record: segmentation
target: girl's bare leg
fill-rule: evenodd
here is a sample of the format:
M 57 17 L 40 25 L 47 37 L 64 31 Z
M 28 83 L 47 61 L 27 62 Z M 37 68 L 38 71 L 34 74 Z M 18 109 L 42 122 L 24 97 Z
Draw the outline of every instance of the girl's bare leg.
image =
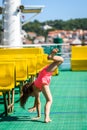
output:
M 45 117 L 44 121 L 47 123 L 51 121 L 49 114 L 50 114 L 50 109 L 52 102 L 52 96 L 50 91 L 49 86 L 45 85 L 46 86 L 43 86 L 42 92 L 44 95 L 46 99 L 45 110 Z
M 60 56 L 54 56 L 50 54 L 50 57 L 53 61 L 54 62 L 50 64 L 47 69 L 48 72 L 52 72 L 55 71 L 56 67 L 57 69 L 59 65 L 63 63 L 64 59 Z

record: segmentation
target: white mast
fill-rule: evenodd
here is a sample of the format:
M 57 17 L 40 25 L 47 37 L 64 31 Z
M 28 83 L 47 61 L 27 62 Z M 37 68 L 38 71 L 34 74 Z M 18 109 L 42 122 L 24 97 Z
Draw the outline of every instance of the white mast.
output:
M 0 14 L 2 14 L 2 40 L 1 45 L 5 47 L 22 47 L 23 43 L 22 42 L 21 32 L 22 26 L 29 22 L 29 21 L 26 22 L 21 25 L 20 17 L 21 13 L 37 13 L 33 16 L 37 16 L 35 15 L 38 14 L 42 11 L 43 6 L 36 6 L 38 7 L 34 6 L 24 7 L 25 6 L 21 5 L 21 0 L 1 0 L 3 1 L 2 5 L 3 3 L 3 7 L 0 7 Z
M 21 11 L 20 11 L 19 7 L 21 3 L 21 0 L 3 0 L 3 11 L 2 9 L 3 17 L 2 15 L 3 19 L 3 32 L 2 41 L 2 45 L 13 46 L 20 46 L 22 45 L 21 32 L 21 28 L 20 15 Z

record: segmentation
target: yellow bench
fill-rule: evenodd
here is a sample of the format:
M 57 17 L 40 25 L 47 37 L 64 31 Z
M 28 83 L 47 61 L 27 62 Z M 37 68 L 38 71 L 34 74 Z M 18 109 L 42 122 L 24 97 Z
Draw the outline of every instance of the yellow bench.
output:
M 20 55 L 24 54 L 22 55 L 31 54 L 40 54 L 44 53 L 44 52 L 43 48 L 39 47 L 35 48 L 33 47 L 31 48 L 4 48 L 0 49 L 0 55 L 3 55 L 1 54 L 6 55 L 13 55 L 13 54 L 17 55 L 20 54 L 18 55 L 22 54 Z
M 2 92 L 0 92 L 0 96 L 2 96 Z
M 16 65 L 16 81 L 23 81 L 27 79 L 27 76 L 30 76 L 32 79 L 32 81 L 34 77 L 44 66 L 45 65 L 46 65 L 50 63 L 48 60 L 47 63 L 43 65 L 44 61 L 44 54 L 45 56 L 43 48 L 39 47 L 35 48 L 36 47 L 32 47 L 30 48 L 6 48 L 0 49 L 0 60 L 4 59 L 2 60 L 7 59 L 9 61 L 14 61 L 15 59 Z M 26 59 L 25 64 L 23 60 L 25 59 L 25 61 Z
M 39 72 L 41 68 L 42 56 L 44 53 L 44 51 L 42 47 L 31 47 L 29 48 L 10 48 L 0 49 L 0 59 L 10 59 L 8 60 L 13 59 L 27 59 L 29 61 L 30 57 L 32 57 L 32 55 L 35 56 L 39 57 L 37 58 L 38 60 L 37 59 L 37 63 L 36 67 L 38 68 L 34 68 L 38 70 L 36 71 Z M 26 63 L 28 63 L 28 69 L 29 67 L 29 62 Z M 35 63 L 36 65 L 36 61 L 35 59 Z M 30 70 L 29 68 L 28 70 Z
M 87 70 L 87 46 L 72 46 L 71 55 L 71 69 L 74 70 Z
M 17 59 L 19 58 L 14 58 L 10 57 L 6 59 L 6 57 L 2 58 L 4 59 L 0 59 L 0 63 L 1 62 L 5 63 L 3 62 L 7 62 L 11 63 L 9 62 L 15 63 L 15 77 L 16 75 L 15 81 L 17 87 L 18 85 L 21 93 L 21 86 L 23 86 L 24 81 L 26 81 L 28 77 L 27 66 L 27 60 L 22 58 L 20 59 L 21 58 Z
M 27 64 L 28 74 L 28 78 L 32 80 L 30 81 L 33 81 L 37 74 L 37 56 L 36 55 L 32 55 L 29 57 L 28 55 L 27 60 Z
M 0 93 L 4 94 L 3 95 L 4 102 L 5 114 L 7 116 L 9 112 L 12 112 L 14 108 L 14 94 L 15 80 L 15 64 L 10 62 L 0 62 Z
M 32 55 L 38 56 L 37 60 L 38 58 L 37 63 L 38 61 L 37 66 L 37 72 L 38 70 L 38 73 L 41 68 L 41 64 L 42 56 L 44 53 L 44 51 L 42 47 L 31 47 L 29 48 L 10 48 L 0 49 L 0 59 L 5 59 L 3 58 L 7 59 L 5 58 L 9 59 L 9 58 L 13 59 L 11 58 L 18 59 L 23 59 L 21 58 L 26 59 L 28 59 L 26 60 L 30 59 L 31 55 Z

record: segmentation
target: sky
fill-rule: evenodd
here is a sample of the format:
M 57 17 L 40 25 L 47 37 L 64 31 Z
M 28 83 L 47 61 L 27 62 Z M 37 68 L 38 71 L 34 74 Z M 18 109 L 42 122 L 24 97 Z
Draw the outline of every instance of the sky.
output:
M 81 18 L 87 18 L 87 0 L 21 0 L 21 4 L 25 5 L 23 6 L 35 5 L 35 6 L 39 5 L 44 6 L 43 11 L 31 20 L 31 21 L 33 20 L 37 20 L 42 22 L 50 20 L 63 20 L 65 21 L 70 19 Z M 28 20 L 31 16 L 32 18 L 33 14 L 32 15 L 26 14 L 28 15 L 22 14 L 24 15 L 26 20 Z M 2 0 L 0 0 L 0 6 L 2 6 Z

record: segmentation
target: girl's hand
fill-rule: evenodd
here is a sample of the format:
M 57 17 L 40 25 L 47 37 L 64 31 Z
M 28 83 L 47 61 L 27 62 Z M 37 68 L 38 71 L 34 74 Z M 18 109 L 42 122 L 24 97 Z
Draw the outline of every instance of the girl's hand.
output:
M 36 107 L 31 107 L 33 108 L 29 108 L 28 111 L 31 112 L 35 112 L 36 111 Z
M 36 116 L 38 117 L 33 117 L 32 120 L 39 120 L 40 118 L 40 116 Z

